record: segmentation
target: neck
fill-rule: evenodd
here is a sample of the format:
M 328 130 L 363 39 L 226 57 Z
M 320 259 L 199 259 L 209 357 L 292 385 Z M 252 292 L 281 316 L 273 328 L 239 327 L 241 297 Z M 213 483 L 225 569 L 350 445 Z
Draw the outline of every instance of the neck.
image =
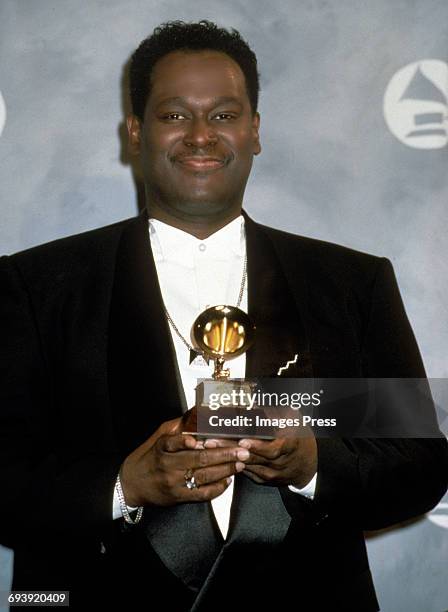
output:
M 241 206 L 233 210 L 228 211 L 226 214 L 218 218 L 212 217 L 200 217 L 182 218 L 174 216 L 167 211 L 151 204 L 147 203 L 147 209 L 149 217 L 156 219 L 192 235 L 201 240 L 205 239 L 229 223 L 241 214 Z

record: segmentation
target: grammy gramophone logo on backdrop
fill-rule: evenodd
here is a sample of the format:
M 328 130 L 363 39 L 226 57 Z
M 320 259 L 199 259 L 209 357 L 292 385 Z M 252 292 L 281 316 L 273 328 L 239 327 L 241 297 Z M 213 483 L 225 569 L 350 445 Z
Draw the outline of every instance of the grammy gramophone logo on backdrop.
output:
M 401 142 L 409 147 L 421 149 L 439 149 L 448 145 L 448 63 L 435 59 L 424 59 L 409 64 L 401 68 L 393 75 L 388 84 L 384 95 L 383 106 L 384 117 L 387 125 L 392 134 Z
M 427 518 L 434 524 L 441 528 L 448 529 L 448 502 L 441 501 L 431 512 L 432 513 L 427 514 Z

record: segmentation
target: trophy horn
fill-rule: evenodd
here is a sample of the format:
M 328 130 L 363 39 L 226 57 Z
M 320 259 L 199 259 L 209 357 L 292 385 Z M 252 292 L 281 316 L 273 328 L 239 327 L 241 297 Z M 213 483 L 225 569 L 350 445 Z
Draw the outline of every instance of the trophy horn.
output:
M 224 369 L 224 363 L 241 355 L 249 349 L 255 338 L 255 327 L 248 315 L 237 307 L 225 305 L 218 305 L 207 309 L 200 314 L 193 324 L 191 332 L 191 339 L 195 348 L 208 357 L 213 359 L 215 363 L 214 380 L 224 379 L 229 376 L 229 370 Z

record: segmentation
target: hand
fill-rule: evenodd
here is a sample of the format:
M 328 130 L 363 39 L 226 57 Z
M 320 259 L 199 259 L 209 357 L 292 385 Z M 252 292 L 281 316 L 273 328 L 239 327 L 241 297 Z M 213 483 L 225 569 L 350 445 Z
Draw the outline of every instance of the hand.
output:
M 239 441 L 239 446 L 250 451 L 250 456 L 245 462 L 245 468 L 243 473 L 257 483 L 275 486 L 290 485 L 302 488 L 311 481 L 317 470 L 317 446 L 316 441 L 310 429 L 310 437 L 289 437 L 277 438 L 271 441 L 255 439 L 244 439 Z
M 249 452 L 244 448 L 234 445 L 223 448 L 209 448 L 192 436 L 181 434 L 182 418 L 162 423 L 156 432 L 126 458 L 122 466 L 120 475 L 126 503 L 131 506 L 154 505 L 167 506 L 179 503 L 208 501 L 222 494 L 231 481 L 230 476 L 245 468 L 243 461 L 249 457 Z M 198 489 L 188 489 L 185 485 L 185 472 L 192 469 Z

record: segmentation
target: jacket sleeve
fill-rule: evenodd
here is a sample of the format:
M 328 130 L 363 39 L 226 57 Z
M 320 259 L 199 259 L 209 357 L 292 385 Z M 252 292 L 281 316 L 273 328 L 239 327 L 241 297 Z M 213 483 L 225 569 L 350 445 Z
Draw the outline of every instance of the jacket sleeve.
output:
M 436 415 L 432 413 L 431 418 L 440 437 L 424 438 L 317 438 L 318 454 L 318 475 L 315 501 L 306 505 L 319 518 L 337 515 L 340 519 L 365 530 L 381 529 L 426 512 L 435 506 L 447 490 L 448 482 L 448 446 L 446 438 L 437 430 Z M 425 378 L 425 373 L 418 347 L 403 305 L 391 263 L 386 259 L 379 259 L 374 283 L 362 349 L 363 375 L 367 378 Z M 284 500 L 290 511 L 301 502 L 284 494 Z
M 19 273 L 8 257 L 1 257 L 0 262 L 0 335 L 1 339 L 0 358 L 1 383 L 0 392 L 0 486 L 2 493 L 0 508 L 0 539 L 3 544 L 14 547 L 18 540 L 27 537 L 28 532 L 39 533 L 95 530 L 112 520 L 112 499 L 115 481 L 122 458 L 114 453 L 83 453 L 83 441 L 79 439 L 79 454 L 68 462 L 63 460 L 57 450 L 57 413 L 55 409 L 55 382 L 43 350 L 29 296 Z

